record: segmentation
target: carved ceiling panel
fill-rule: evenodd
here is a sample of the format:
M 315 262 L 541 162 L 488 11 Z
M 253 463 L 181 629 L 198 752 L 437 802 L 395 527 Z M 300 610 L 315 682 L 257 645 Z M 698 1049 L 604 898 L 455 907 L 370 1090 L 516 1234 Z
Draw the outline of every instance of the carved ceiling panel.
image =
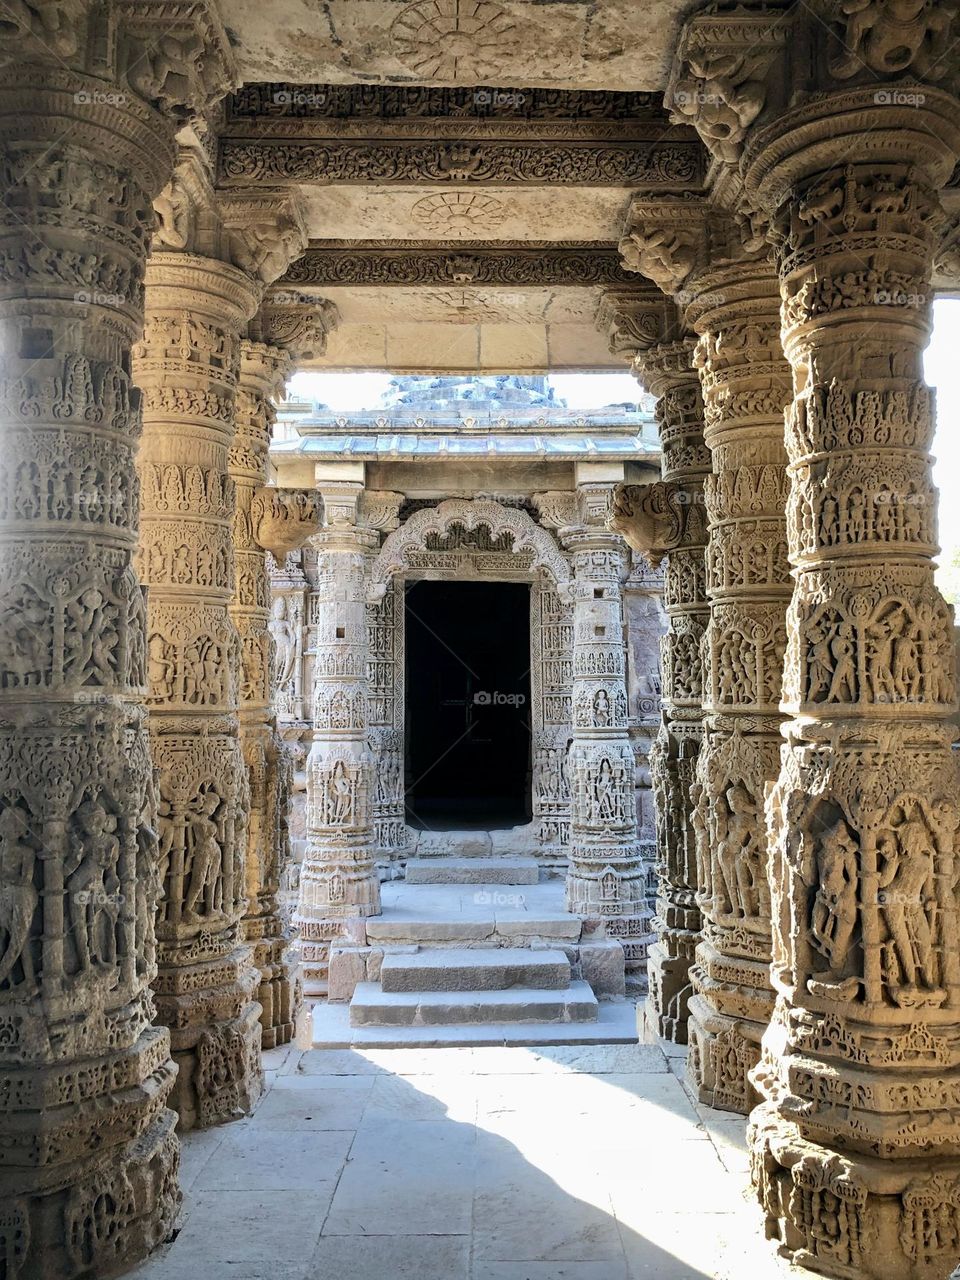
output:
M 236 41 L 235 52 L 243 80 L 272 80 L 350 82 L 361 74 L 382 84 L 404 84 L 413 79 L 434 85 L 481 85 L 486 83 L 600 90 L 661 90 L 665 85 L 681 12 L 689 6 L 681 0 L 644 0 L 642 29 L 638 32 L 636 0 L 470 0 L 327 0 L 320 6 L 312 0 L 221 0 L 224 22 Z

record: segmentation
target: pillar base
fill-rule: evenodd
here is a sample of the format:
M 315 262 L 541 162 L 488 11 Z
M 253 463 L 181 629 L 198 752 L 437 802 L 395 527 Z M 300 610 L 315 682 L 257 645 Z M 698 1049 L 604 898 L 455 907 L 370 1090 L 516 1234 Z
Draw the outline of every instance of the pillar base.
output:
M 245 918 L 243 927 L 245 940 L 253 945 L 253 962 L 259 974 L 260 980 L 255 997 L 261 1007 L 260 1021 L 262 1033 L 262 1050 L 268 1050 L 290 1043 L 294 1035 L 297 1015 L 302 998 L 302 992 L 297 972 L 297 958 L 291 955 L 292 935 L 283 926 L 278 916 L 267 916 L 256 919 Z
M 158 1021 L 171 1028 L 171 1051 L 179 1073 L 168 1103 L 180 1114 L 180 1131 L 203 1128 L 237 1119 L 250 1112 L 264 1090 L 261 1050 L 260 1006 L 253 997 L 259 984 L 259 972 L 251 965 L 249 948 L 238 948 L 222 960 L 178 967 L 161 968 L 155 985 Z
M 688 973 L 696 940 L 692 935 L 689 942 L 689 954 L 677 953 L 665 944 L 661 934 L 661 939 L 653 944 L 648 950 L 648 1019 L 660 1037 L 673 1043 L 687 1044 L 688 1005 L 691 989 Z M 671 944 L 678 941 L 676 937 L 671 937 Z
M 41 1088 L 51 1096 L 35 1098 L 48 1120 L 47 1132 L 33 1125 L 7 1146 L 5 1167 L 0 1173 L 0 1249 L 9 1275 L 42 1280 L 70 1280 L 74 1277 L 109 1276 L 133 1266 L 171 1235 L 180 1206 L 179 1142 L 174 1132 L 176 1117 L 165 1103 L 175 1074 L 166 1029 L 148 1028 L 131 1050 L 94 1061 L 78 1060 L 65 1069 L 52 1069 Z M 82 1108 L 73 1094 L 86 1069 L 113 1087 Z M 0 1089 L 8 1099 L 23 1095 L 14 1070 L 0 1073 Z M 137 1136 L 117 1146 L 112 1140 L 126 1132 Z
M 687 1078 L 702 1104 L 745 1115 L 761 1100 L 749 1076 L 760 1060 L 762 1037 L 773 1014 L 774 998 L 769 985 L 769 962 L 730 954 L 729 942 L 722 952 L 705 939 L 698 945 L 690 976 L 693 993 L 689 1002 Z M 715 927 L 706 921 L 706 930 Z
M 955 1265 L 960 1251 L 960 1158 L 881 1160 L 858 1154 L 845 1154 L 809 1141 L 769 1102 L 753 1110 L 748 1133 L 753 1184 L 766 1215 L 767 1237 L 781 1241 L 781 1252 L 795 1263 L 822 1274 L 866 1280 L 943 1280 Z
M 702 1104 L 747 1116 L 758 1100 L 758 1095 L 750 1080 L 750 1073 L 760 1060 L 760 1043 L 765 1028 L 764 1024 L 732 1017 L 717 1012 L 703 996 L 694 994 L 689 1001 L 687 1079 Z

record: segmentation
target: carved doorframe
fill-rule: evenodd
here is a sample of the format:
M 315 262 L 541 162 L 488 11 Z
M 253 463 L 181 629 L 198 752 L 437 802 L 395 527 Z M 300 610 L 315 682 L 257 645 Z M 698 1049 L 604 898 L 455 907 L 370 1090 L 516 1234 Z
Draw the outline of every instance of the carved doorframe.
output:
M 374 823 L 381 874 L 397 875 L 418 834 L 406 825 L 404 814 L 405 646 L 405 587 L 408 582 L 423 580 L 524 582 L 530 585 L 531 721 L 532 822 L 524 829 L 524 845 L 546 870 L 562 875 L 566 867 L 569 836 L 569 799 L 565 763 L 570 738 L 573 634 L 571 581 L 568 561 L 550 532 L 535 523 L 525 510 L 485 499 L 452 499 L 418 511 L 387 537 L 371 567 L 368 618 L 370 649 L 370 747 L 377 761 L 374 800 Z

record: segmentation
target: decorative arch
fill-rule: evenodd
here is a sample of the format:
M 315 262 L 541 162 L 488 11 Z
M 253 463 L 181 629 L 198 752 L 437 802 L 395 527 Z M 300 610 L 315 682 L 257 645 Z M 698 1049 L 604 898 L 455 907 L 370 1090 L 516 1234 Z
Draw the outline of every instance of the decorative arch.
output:
M 488 526 L 493 537 L 508 533 L 513 537 L 513 550 L 533 552 L 533 568 L 543 570 L 553 582 L 559 594 L 566 600 L 572 599 L 572 584 L 568 562 L 557 546 L 551 534 L 536 523 L 524 509 L 508 507 L 489 499 L 448 499 L 433 507 L 419 510 L 387 537 L 372 567 L 370 582 L 370 599 L 373 604 L 383 598 L 390 580 L 407 566 L 409 552 L 424 549 L 429 534 L 445 535 L 455 523 L 471 531 L 483 525 Z

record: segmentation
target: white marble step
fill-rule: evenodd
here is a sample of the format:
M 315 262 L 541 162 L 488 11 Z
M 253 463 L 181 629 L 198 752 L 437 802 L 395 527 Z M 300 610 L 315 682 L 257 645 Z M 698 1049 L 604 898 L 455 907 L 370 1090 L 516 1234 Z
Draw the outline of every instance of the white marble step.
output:
M 588 983 L 577 980 L 560 992 L 521 987 L 503 991 L 476 991 L 460 992 L 428 991 L 384 992 L 379 983 L 359 982 L 349 1007 L 351 1027 L 465 1025 L 483 1023 L 564 1023 L 597 1021 L 599 1003 Z
M 570 984 L 570 965 L 563 951 L 503 947 L 466 949 L 450 948 L 422 951 L 415 954 L 388 954 L 383 958 L 380 977 L 383 992 L 459 992 L 502 991 L 509 988 L 522 987 L 556 991 L 565 989 Z
M 422 1026 L 351 1026 L 348 1005 L 319 1003 L 312 1011 L 312 1046 L 319 1049 L 361 1049 L 471 1047 L 540 1047 L 564 1045 L 638 1044 L 636 1005 L 631 1001 L 600 1003 L 597 1021 L 577 1023 L 501 1023 Z
M 407 861 L 405 879 L 407 884 L 415 885 L 434 884 L 483 884 L 530 885 L 538 883 L 539 869 L 536 860 L 531 857 L 434 857 L 414 858 Z

